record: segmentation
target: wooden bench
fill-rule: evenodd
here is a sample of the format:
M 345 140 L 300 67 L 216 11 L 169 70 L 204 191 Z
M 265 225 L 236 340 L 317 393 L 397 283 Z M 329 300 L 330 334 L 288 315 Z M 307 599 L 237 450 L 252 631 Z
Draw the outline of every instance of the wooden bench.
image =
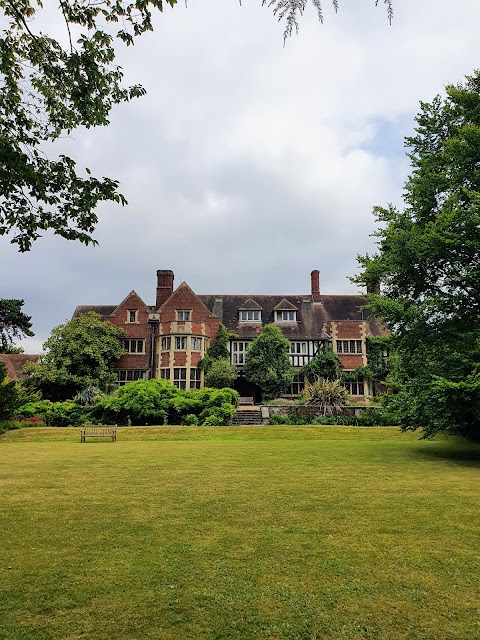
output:
M 240 397 L 239 400 L 239 405 L 254 405 L 254 398 L 252 397 Z
M 112 425 L 85 425 L 81 430 L 81 442 L 85 442 L 86 437 L 99 437 L 110 438 L 112 442 L 116 442 L 116 426 Z

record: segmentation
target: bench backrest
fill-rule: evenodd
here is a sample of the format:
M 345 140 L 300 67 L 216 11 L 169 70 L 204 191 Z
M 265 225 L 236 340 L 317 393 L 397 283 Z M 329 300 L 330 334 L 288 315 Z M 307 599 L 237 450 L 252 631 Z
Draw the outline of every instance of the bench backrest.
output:
M 115 429 L 115 425 L 83 425 L 83 429 L 86 436 L 91 435 L 100 435 L 111 436 Z

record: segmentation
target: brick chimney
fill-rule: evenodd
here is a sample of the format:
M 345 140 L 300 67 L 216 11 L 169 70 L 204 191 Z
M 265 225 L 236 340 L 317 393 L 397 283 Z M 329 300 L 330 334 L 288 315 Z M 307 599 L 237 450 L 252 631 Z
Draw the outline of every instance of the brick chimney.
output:
M 320 274 L 319 270 L 313 270 L 311 273 L 311 295 L 313 303 L 318 303 L 321 301 L 320 294 Z
M 174 275 L 173 271 L 169 270 L 157 270 L 157 277 L 156 300 L 156 309 L 159 309 L 163 304 L 170 296 L 173 292 Z

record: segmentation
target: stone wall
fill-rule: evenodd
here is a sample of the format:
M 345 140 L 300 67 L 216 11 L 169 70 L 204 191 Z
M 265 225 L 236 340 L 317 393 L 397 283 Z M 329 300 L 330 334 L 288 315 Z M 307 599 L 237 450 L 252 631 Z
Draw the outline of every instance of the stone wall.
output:
M 313 418 L 322 414 L 317 407 L 305 405 L 293 405 L 276 405 L 262 406 L 262 418 L 263 416 L 263 409 L 268 410 L 268 417 L 272 415 L 281 415 L 287 417 L 295 415 L 298 416 L 308 416 Z M 371 409 L 373 408 L 378 409 L 381 407 L 370 405 L 368 406 L 347 406 L 342 409 L 342 415 L 359 417 L 365 409 Z

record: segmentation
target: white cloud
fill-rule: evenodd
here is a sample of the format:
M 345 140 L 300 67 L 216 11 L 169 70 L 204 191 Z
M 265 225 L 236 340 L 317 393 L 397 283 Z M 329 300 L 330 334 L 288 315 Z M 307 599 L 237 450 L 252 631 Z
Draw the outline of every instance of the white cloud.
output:
M 76 304 L 114 304 L 134 288 L 149 304 L 154 300 L 156 268 L 173 268 L 177 281 L 186 280 L 197 292 L 308 293 L 310 270 L 320 268 L 323 291 L 342 293 L 354 290 L 346 278 L 356 272 L 355 255 L 373 249 L 373 204 L 399 203 L 409 166 L 403 154 L 403 136 L 412 131 L 419 100 L 429 100 L 448 83 L 458 81 L 477 65 L 477 0 L 458 0 L 454 8 L 431 0 L 395 2 L 395 18 L 390 27 L 383 6 L 375 9 L 373 0 L 351 3 L 341 0 L 338 16 L 325 0 L 325 25 L 320 25 L 311 6 L 301 22 L 301 31 L 283 46 L 283 28 L 259 0 L 245 0 L 241 8 L 235 0 L 191 0 L 187 9 L 180 3 L 157 17 L 155 32 L 141 37 L 133 49 L 121 50 L 120 59 L 129 82 L 141 82 L 149 90 L 146 97 L 115 109 L 108 129 L 80 130 L 56 146 L 98 174 L 118 178 L 130 204 L 126 209 L 108 203 L 99 207 L 98 248 L 86 247 L 46 235 L 29 254 L 18 255 L 6 238 L 0 238 L 0 297 L 24 297 L 37 337 L 25 343 L 30 352 L 37 351 L 53 326 L 70 318 Z

